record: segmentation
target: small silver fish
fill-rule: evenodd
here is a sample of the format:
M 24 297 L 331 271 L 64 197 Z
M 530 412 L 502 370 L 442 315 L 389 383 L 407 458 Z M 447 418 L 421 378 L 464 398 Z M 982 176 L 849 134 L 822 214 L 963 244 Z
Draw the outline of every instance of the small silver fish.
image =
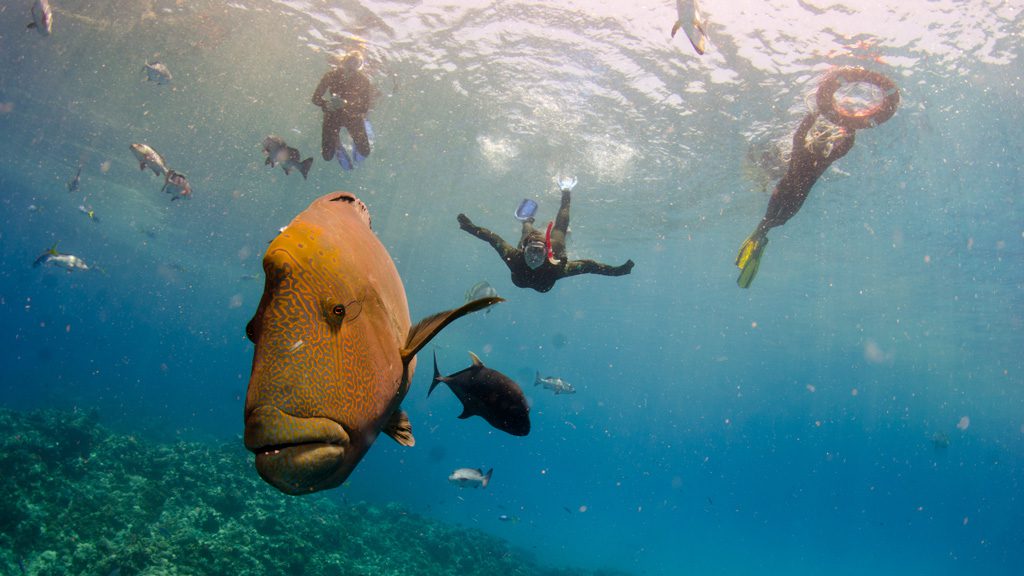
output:
M 485 280 L 483 280 L 478 282 L 466 291 L 465 297 L 465 301 L 468 302 L 481 298 L 494 297 L 498 297 L 496 290 Z M 485 315 L 490 313 L 490 308 L 484 311 Z
M 147 79 L 160 85 L 169 84 L 173 78 L 173 77 L 167 66 L 158 61 L 151 63 L 147 60 L 144 65 L 143 70 L 147 75 Z
M 166 173 L 164 185 L 160 191 L 173 194 L 171 200 L 173 201 L 183 197 L 187 198 L 191 197 L 192 191 L 190 184 L 186 175 L 169 168 Z
M 481 469 L 465 468 L 460 468 L 453 471 L 448 478 L 449 482 L 457 485 L 461 487 L 486 488 L 491 478 L 493 468 L 489 470 L 485 475 Z
M 288 146 L 284 139 L 275 135 L 270 135 L 265 137 L 262 144 L 264 153 L 266 157 L 265 164 L 274 167 L 280 164 L 286 175 L 290 175 L 291 171 L 298 169 L 305 180 L 313 162 L 313 157 L 302 160 L 300 152 L 295 148 Z
M 672 27 L 671 34 L 672 38 L 682 27 L 695 50 L 699 55 L 704 55 L 707 45 L 706 22 L 699 8 L 698 0 L 676 0 L 677 20 Z
M 47 36 L 51 35 L 54 18 L 48 0 L 35 0 L 31 10 L 33 21 L 27 25 L 27 29 L 35 29 L 41 36 Z
M 573 385 L 557 377 L 541 377 L 537 371 L 534 386 L 541 385 L 545 388 L 554 391 L 555 395 L 564 394 L 574 394 L 576 390 Z
M 71 254 L 64 254 L 57 251 L 55 245 L 38 257 L 33 263 L 33 267 L 47 266 L 63 268 L 70 272 L 74 270 L 79 270 L 86 271 L 91 269 L 81 258 Z
M 163 157 L 151 147 L 149 145 L 140 143 L 134 143 L 129 146 L 131 150 L 139 162 L 140 170 L 145 170 L 148 166 L 157 176 L 162 176 L 168 172 L 167 165 Z

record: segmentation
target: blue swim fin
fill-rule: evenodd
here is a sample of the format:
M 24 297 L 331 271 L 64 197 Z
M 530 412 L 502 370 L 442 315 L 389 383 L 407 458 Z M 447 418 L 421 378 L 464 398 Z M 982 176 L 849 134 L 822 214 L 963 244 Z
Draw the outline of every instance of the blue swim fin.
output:
M 350 171 L 354 169 L 353 163 L 345 149 L 343 145 L 339 145 L 336 154 L 338 162 L 343 170 Z
M 354 166 L 358 166 L 362 164 L 366 157 L 361 155 L 353 145 L 352 157 Z
M 368 139 L 372 146 L 372 144 L 375 139 L 375 135 L 371 124 L 368 119 L 364 119 L 364 123 L 366 134 L 367 132 Z

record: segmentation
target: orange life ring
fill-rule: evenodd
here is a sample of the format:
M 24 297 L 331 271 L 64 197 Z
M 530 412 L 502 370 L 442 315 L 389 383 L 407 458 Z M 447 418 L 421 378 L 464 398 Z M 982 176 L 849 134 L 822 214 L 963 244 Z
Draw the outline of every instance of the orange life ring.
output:
M 832 122 L 845 128 L 855 130 L 873 127 L 883 123 L 894 115 L 900 100 L 899 91 L 894 82 L 883 74 L 858 67 L 842 67 L 830 71 L 819 85 L 816 96 L 816 102 L 819 112 Z M 836 104 L 834 97 L 836 91 L 845 83 L 862 82 L 875 85 L 884 93 L 881 102 L 865 110 L 853 111 Z

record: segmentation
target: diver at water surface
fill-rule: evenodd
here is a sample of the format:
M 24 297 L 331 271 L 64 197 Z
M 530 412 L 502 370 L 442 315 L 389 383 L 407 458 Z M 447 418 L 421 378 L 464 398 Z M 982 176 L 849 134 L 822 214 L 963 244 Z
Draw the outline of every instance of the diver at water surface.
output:
M 312 96 L 312 103 L 323 110 L 322 137 L 322 155 L 325 160 L 331 160 L 337 156 L 343 168 L 350 169 L 368 156 L 371 151 L 370 134 L 367 129 L 366 117 L 377 95 L 377 91 L 363 70 L 364 62 L 362 55 L 356 50 L 348 53 L 330 70 L 324 74 Z M 341 128 L 345 128 L 354 142 L 353 157 L 351 161 L 340 141 L 339 133 Z
M 765 214 L 755 230 L 742 245 L 736 259 L 736 265 L 742 270 L 736 283 L 742 288 L 748 288 L 756 276 L 763 251 L 768 242 L 767 234 L 770 229 L 783 225 L 800 210 L 815 183 L 833 162 L 844 156 L 853 147 L 855 130 L 874 126 L 886 121 L 894 114 L 899 101 L 899 93 L 893 82 L 883 75 L 860 68 L 845 67 L 834 70 L 825 76 L 817 91 L 817 112 L 808 113 L 802 120 L 793 137 L 792 151 L 787 171 L 774 188 Z M 835 102 L 834 97 L 843 82 L 873 84 L 881 93 L 883 98 L 873 106 L 861 111 L 850 111 Z
M 591 260 L 568 260 L 566 246 L 566 235 L 569 225 L 571 191 L 576 183 L 576 178 L 559 180 L 561 192 L 561 205 L 555 221 L 549 223 L 544 233 L 534 228 L 532 215 L 523 220 L 521 236 L 518 246 L 512 246 L 494 232 L 476 225 L 464 214 L 459 213 L 458 218 L 461 229 L 490 244 L 496 250 L 510 270 L 513 283 L 519 288 L 531 288 L 539 292 L 548 292 L 558 279 L 583 274 L 595 274 L 609 276 L 620 276 L 629 274 L 634 266 L 632 259 L 619 266 L 612 266 Z

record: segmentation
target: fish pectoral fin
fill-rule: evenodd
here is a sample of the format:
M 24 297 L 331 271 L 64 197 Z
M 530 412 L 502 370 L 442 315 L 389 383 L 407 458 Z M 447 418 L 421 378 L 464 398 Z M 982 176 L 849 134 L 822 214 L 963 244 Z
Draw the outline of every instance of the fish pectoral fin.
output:
M 400 351 L 403 362 L 406 367 L 419 350 L 424 346 L 445 327 L 455 320 L 465 315 L 488 307 L 505 300 L 496 296 L 482 298 L 469 302 L 455 309 L 442 312 L 423 319 L 410 329 L 405 347 Z
M 671 30 L 671 34 L 670 36 L 674 38 L 674 37 L 679 30 L 682 26 L 682 22 L 678 19 L 674 24 Z
M 406 412 L 399 408 L 392 413 L 388 421 L 384 427 L 383 432 L 392 438 L 402 446 L 411 447 L 415 445 L 415 440 L 412 431 L 412 427 Z

